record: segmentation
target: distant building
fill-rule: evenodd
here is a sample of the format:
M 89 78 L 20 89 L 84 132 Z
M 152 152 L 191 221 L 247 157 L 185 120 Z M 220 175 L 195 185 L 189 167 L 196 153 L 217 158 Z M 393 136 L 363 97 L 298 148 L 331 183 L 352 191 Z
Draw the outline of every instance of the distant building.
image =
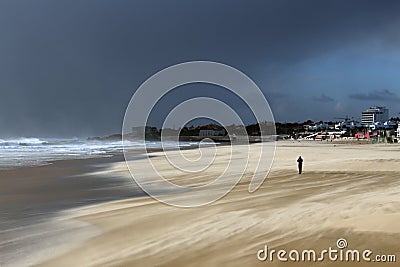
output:
M 397 138 L 400 138 L 400 122 L 398 123 L 397 134 Z
M 396 122 L 392 121 L 387 121 L 383 124 L 385 129 L 396 129 L 398 125 Z
M 354 120 L 351 120 L 347 119 L 343 121 L 336 124 L 335 124 L 334 128 L 338 130 L 346 130 L 350 129 L 351 130 L 357 128 L 361 128 L 361 124 L 358 122 Z
M 389 112 L 388 108 L 384 107 L 374 106 L 362 112 L 362 117 L 361 121 L 363 125 L 368 125 L 366 126 L 372 125 L 378 122 L 383 123 L 389 120 Z
M 222 129 L 201 129 L 199 133 L 199 136 L 204 136 L 202 137 L 211 136 L 224 136 L 225 134 L 225 129 L 221 128 Z
M 199 136 L 203 137 L 214 136 L 224 136 L 225 134 L 225 130 L 223 129 L 202 129 L 201 131 L 200 129 Z
M 223 136 L 227 135 L 226 134 L 226 130 L 222 126 L 214 124 L 209 124 L 207 125 L 201 126 L 199 132 L 199 136 L 202 137 Z
M 368 139 L 370 138 L 370 134 L 369 134 L 368 130 L 365 131 L 356 133 L 355 136 L 356 139 Z

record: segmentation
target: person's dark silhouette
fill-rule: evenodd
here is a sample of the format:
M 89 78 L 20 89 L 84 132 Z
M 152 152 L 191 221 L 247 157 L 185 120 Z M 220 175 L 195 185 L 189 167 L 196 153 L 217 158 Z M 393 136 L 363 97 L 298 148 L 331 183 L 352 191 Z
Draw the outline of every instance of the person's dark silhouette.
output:
M 299 156 L 298 161 L 297 159 L 298 165 L 299 174 L 303 173 L 302 172 L 302 170 L 303 160 L 301 156 Z

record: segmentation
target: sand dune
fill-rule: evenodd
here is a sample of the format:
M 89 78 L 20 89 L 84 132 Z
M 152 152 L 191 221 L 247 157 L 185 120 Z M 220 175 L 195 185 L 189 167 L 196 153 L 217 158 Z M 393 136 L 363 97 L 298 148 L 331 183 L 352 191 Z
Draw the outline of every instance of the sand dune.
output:
M 92 225 L 101 232 L 62 255 L 41 263 L 42 266 L 220 266 L 257 266 L 261 265 L 276 266 L 294 265 L 305 266 L 344 266 L 345 262 L 310 262 L 284 263 L 277 261 L 259 262 L 256 253 L 266 245 L 274 249 L 311 249 L 320 250 L 335 247 L 337 239 L 344 238 L 348 241 L 348 248 L 361 250 L 370 249 L 376 254 L 395 254 L 400 258 L 400 246 L 398 242 L 400 235 L 400 147 L 385 145 L 342 145 L 289 142 L 279 142 L 271 174 L 258 191 L 251 193 L 247 192 L 251 173 L 247 172 L 233 191 L 215 203 L 197 208 L 179 208 L 162 204 L 148 197 L 114 202 L 72 210 L 62 216 L 68 220 L 79 220 Z M 168 165 L 164 155 L 152 159 L 154 165 L 168 173 L 172 182 L 196 184 L 207 182 L 223 168 L 228 151 L 226 147 L 219 147 L 219 157 L 215 157 L 215 167 L 206 171 L 204 176 L 178 175 Z M 125 175 L 129 178 L 125 163 L 114 163 L 109 169 L 95 175 Z M 296 173 L 296 159 L 300 154 L 305 159 L 304 172 L 301 176 Z M 360 266 L 381 266 L 378 262 L 354 262 L 345 264 Z M 396 263 L 385 263 L 384 266 L 397 266 Z M 198 153 L 189 150 L 184 153 Z M 179 194 L 170 197 L 183 197 Z

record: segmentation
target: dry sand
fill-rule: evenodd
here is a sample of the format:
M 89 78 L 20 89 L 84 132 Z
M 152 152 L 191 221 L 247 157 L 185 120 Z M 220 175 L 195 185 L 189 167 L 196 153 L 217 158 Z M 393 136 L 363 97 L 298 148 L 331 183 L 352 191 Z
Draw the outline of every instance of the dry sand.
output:
M 298 250 L 311 249 L 318 251 L 331 247 L 336 248 L 336 239 L 343 238 L 347 239 L 349 249 L 372 250 L 374 254 L 395 254 L 400 262 L 400 145 L 334 145 L 330 143 L 302 142 L 279 142 L 272 170 L 264 184 L 256 192 L 249 194 L 248 187 L 251 175 L 248 171 L 233 191 L 213 204 L 197 208 L 179 208 L 162 204 L 148 197 L 113 202 L 71 210 L 62 216 L 67 220 L 77 220 L 94 226 L 98 233 L 62 255 L 43 262 L 41 266 L 254 266 L 285 266 L 291 263 L 283 263 L 276 260 L 263 262 L 257 260 L 256 252 L 266 245 L 272 249 Z M 218 147 L 218 154 L 214 163 L 216 167 L 206 171 L 204 176 L 178 175 L 173 171 L 163 155 L 153 159 L 155 166 L 169 173 L 169 178 L 179 183 L 204 183 L 222 170 L 229 150 L 225 147 Z M 292 263 L 300 266 L 381 266 L 383 263 L 371 262 L 350 263 L 332 262 L 326 259 L 322 262 L 308 262 Z M 95 175 L 123 175 L 129 176 L 124 163 L 114 163 L 109 169 Z M 296 159 L 300 154 L 304 159 L 304 173 L 299 176 L 296 171 Z M 196 150 L 188 150 L 186 156 L 196 158 Z M 385 263 L 384 266 L 398 266 L 398 263 Z M 250 165 L 254 161 L 255 153 L 251 153 Z

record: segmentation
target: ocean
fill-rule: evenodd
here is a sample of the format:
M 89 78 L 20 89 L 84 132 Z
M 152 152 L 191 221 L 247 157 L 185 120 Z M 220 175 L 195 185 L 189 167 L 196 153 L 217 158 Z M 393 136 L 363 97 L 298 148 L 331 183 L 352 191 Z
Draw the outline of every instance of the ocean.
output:
M 0 169 L 11 169 L 26 166 L 38 166 L 50 164 L 51 161 L 71 159 L 82 159 L 89 158 L 108 157 L 115 152 L 122 152 L 123 148 L 122 141 L 107 141 L 91 140 L 76 138 L 33 138 L 20 137 L 14 138 L 0 139 Z M 171 148 L 188 147 L 197 145 L 199 143 L 187 142 L 181 142 L 177 143 L 172 141 L 164 142 L 163 147 L 161 141 L 146 141 L 146 148 Z M 143 143 L 136 141 L 126 142 L 126 148 L 133 149 L 143 148 Z

